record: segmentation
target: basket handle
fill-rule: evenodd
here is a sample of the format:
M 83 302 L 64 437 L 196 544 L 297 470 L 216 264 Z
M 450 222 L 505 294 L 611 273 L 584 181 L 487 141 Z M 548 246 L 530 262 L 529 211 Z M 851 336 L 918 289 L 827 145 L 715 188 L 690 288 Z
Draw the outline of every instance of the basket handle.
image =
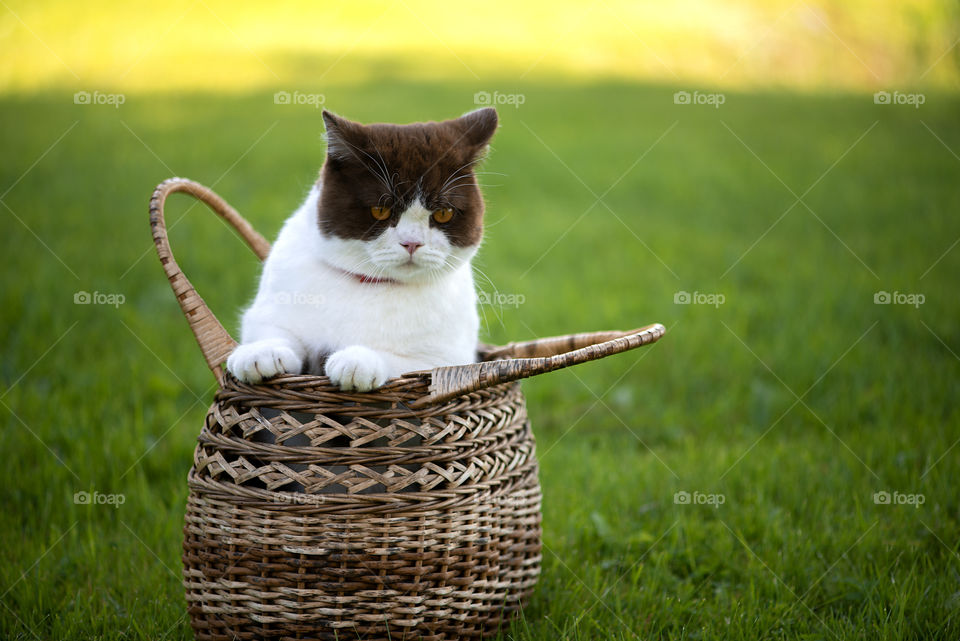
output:
M 177 192 L 186 193 L 203 202 L 236 230 L 246 243 L 261 260 L 265 259 L 270 249 L 270 244 L 234 209 L 210 189 L 196 182 L 182 178 L 171 178 L 158 185 L 151 198 L 149 210 L 152 233 L 158 256 L 182 310 L 197 340 L 208 366 L 221 386 L 225 383 L 222 366 L 237 344 L 214 315 L 179 267 L 170 248 L 164 216 L 164 205 L 168 195 Z
M 430 393 L 411 404 L 412 409 L 448 400 L 467 393 L 616 354 L 655 342 L 666 332 L 662 324 L 653 324 L 636 330 L 584 333 L 509 344 L 484 350 L 485 362 L 436 368 L 431 371 Z M 170 248 L 164 216 L 164 205 L 168 195 L 177 192 L 186 193 L 201 201 L 233 227 L 262 262 L 268 256 L 270 245 L 240 214 L 209 188 L 188 179 L 171 178 L 158 185 L 150 199 L 150 220 L 154 242 L 162 265 L 183 312 L 188 321 L 208 365 L 220 386 L 226 381 L 222 366 L 237 344 L 214 315 L 179 267 Z
M 514 343 L 485 352 L 487 358 L 505 357 L 505 360 L 490 360 L 466 365 L 435 368 L 431 372 L 430 394 L 409 405 L 414 409 L 455 398 L 463 394 L 598 359 L 655 342 L 665 334 L 665 327 L 660 324 L 653 324 L 630 331 L 597 332 L 547 338 L 521 343 Z

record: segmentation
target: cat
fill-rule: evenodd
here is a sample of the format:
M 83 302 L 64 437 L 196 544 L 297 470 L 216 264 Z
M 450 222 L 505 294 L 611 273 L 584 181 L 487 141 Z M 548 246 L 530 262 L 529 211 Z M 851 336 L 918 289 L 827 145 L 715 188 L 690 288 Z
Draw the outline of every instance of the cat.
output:
M 300 208 L 286 221 L 265 262 L 255 300 L 242 315 L 241 343 L 227 359 L 227 368 L 238 380 L 255 384 L 279 374 L 324 374 L 341 390 L 369 391 L 404 373 L 475 361 L 479 326 L 471 262 L 482 242 L 484 202 L 474 171 L 499 123 L 494 108 L 482 108 L 451 120 L 400 125 L 379 123 L 364 125 L 323 110 L 328 151 L 319 178 Z

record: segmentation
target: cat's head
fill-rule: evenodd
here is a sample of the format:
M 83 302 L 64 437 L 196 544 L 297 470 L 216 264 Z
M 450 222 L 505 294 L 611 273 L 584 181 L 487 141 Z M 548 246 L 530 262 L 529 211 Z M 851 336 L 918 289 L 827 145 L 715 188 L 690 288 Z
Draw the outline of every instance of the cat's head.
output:
M 474 171 L 498 125 L 494 108 L 483 108 L 452 120 L 401 125 L 389 124 L 358 124 L 324 110 L 323 117 L 326 125 L 327 157 L 319 178 L 322 186 L 317 222 L 335 268 L 372 278 L 384 278 L 401 282 L 424 282 L 460 267 L 471 260 L 481 241 L 484 204 Z

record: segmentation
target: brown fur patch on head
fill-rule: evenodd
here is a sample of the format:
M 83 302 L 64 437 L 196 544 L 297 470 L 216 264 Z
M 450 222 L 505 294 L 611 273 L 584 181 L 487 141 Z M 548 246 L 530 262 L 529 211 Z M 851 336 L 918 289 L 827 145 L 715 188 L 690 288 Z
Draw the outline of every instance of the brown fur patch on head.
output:
M 327 159 L 321 171 L 322 193 L 318 210 L 318 221 L 323 233 L 344 238 L 369 240 L 376 237 L 389 225 L 396 225 L 401 214 L 419 197 L 429 210 L 453 208 L 453 218 L 444 224 L 432 220 L 430 224 L 443 229 L 452 245 L 463 247 L 478 244 L 481 238 L 484 204 L 473 170 L 497 127 L 497 114 L 493 108 L 483 108 L 452 120 L 401 125 L 379 123 L 364 125 L 342 118 L 324 110 L 323 115 L 327 130 Z M 372 216 L 371 207 L 390 207 L 391 216 L 381 222 Z

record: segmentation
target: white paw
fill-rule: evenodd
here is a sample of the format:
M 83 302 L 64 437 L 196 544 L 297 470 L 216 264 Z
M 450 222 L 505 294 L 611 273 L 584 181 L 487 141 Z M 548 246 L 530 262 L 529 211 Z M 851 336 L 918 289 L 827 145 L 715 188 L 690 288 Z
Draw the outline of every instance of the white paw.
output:
M 244 382 L 256 384 L 265 379 L 284 373 L 299 374 L 302 370 L 302 360 L 285 340 L 262 340 L 247 344 L 239 345 L 227 359 L 227 369 L 238 379 Z
M 325 371 L 331 382 L 346 391 L 353 390 L 364 392 L 377 388 L 384 384 L 389 378 L 387 366 L 384 360 L 377 352 L 362 346 L 354 345 L 333 353 L 326 361 Z

